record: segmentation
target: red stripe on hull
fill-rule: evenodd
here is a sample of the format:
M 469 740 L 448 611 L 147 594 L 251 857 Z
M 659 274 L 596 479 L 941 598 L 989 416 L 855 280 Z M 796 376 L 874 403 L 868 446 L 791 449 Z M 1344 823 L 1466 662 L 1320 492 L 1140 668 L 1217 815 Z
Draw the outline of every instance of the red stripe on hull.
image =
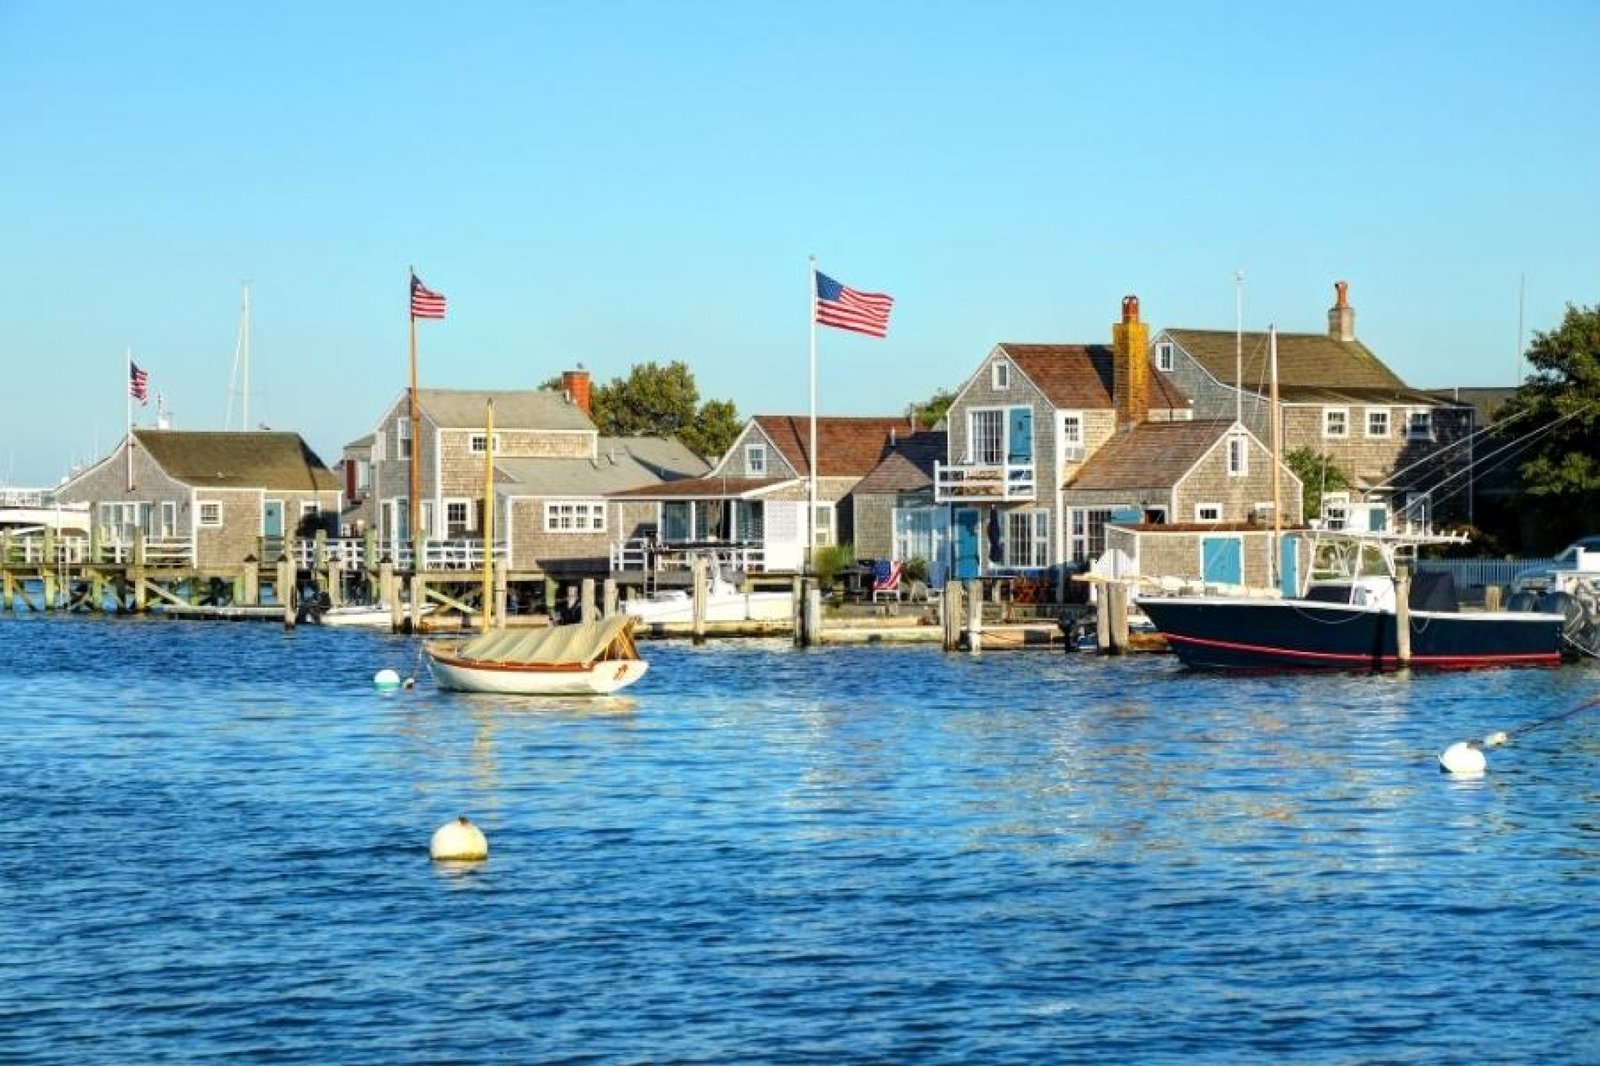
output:
M 1376 657 L 1364 654 L 1322 652 L 1200 638 L 1163 633 L 1169 642 L 1257 655 L 1275 659 L 1313 659 L 1333 665 L 1364 665 L 1382 668 L 1399 668 L 1398 656 Z M 1550 653 L 1531 653 L 1476 656 L 1440 656 L 1414 655 L 1410 664 L 1444 668 L 1469 668 L 1498 665 L 1561 665 L 1559 651 Z

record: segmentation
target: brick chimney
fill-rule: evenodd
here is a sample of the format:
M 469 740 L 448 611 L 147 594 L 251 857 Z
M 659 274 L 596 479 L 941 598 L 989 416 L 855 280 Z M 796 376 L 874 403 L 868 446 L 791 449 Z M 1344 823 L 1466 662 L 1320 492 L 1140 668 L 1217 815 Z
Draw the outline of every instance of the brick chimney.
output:
M 1328 311 L 1328 335 L 1332 339 L 1344 342 L 1352 342 L 1356 339 L 1354 326 L 1355 312 L 1348 302 L 1348 282 L 1338 280 L 1335 284 L 1336 296 L 1336 304 Z
M 1149 407 L 1149 327 L 1140 321 L 1138 297 L 1129 294 L 1122 300 L 1122 320 L 1112 326 L 1113 360 L 1113 397 L 1119 429 L 1131 427 L 1147 420 Z
M 562 387 L 568 399 L 587 417 L 591 417 L 591 381 L 589 373 L 581 365 L 576 369 L 562 372 Z

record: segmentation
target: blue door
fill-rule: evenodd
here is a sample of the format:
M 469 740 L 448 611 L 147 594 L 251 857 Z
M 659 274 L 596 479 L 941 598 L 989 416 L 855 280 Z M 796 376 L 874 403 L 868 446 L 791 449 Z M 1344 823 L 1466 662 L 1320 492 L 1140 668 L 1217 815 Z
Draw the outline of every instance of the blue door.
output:
M 1209 583 L 1242 585 L 1242 544 L 1237 538 L 1208 538 L 1202 538 L 1202 578 Z
M 1368 512 L 1368 519 L 1369 531 L 1378 532 L 1384 531 L 1387 527 L 1387 508 L 1373 507 Z
M 1297 568 L 1297 541 L 1292 538 L 1285 538 L 1279 541 L 1280 571 L 1280 590 L 1285 597 L 1295 597 L 1298 593 Z
M 1010 409 L 1009 423 L 1008 462 L 1015 464 L 1024 464 L 1032 461 L 1032 407 L 1014 407 Z
M 981 560 L 980 513 L 977 509 L 963 508 L 955 510 L 955 577 L 959 580 L 977 579 L 981 574 Z

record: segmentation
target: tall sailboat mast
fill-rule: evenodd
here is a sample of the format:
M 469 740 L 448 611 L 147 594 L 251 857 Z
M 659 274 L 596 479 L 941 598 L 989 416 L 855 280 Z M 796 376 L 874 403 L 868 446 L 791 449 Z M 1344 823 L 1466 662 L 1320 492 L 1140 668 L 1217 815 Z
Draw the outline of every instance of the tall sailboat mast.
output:
M 230 378 L 225 428 L 232 430 L 233 400 L 236 392 L 242 397 L 242 415 L 240 428 L 247 431 L 250 427 L 249 403 L 250 391 L 250 349 L 251 335 L 250 312 L 250 288 L 247 282 L 242 284 L 242 301 L 239 330 L 234 365 Z

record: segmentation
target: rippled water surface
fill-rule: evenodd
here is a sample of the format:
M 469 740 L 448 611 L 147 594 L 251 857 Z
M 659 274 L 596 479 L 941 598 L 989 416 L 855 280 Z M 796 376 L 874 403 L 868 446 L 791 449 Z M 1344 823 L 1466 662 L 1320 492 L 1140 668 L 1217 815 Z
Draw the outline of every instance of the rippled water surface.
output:
M 1451 741 L 1542 720 L 1600 695 L 1600 671 L 1584 668 L 1397 677 L 1214 678 L 1184 673 L 1166 656 L 1109 661 L 1041 652 L 955 656 L 924 648 L 793 649 L 781 643 L 645 643 L 652 672 L 625 699 L 547 702 L 371 688 L 376 669 L 415 673 L 417 642 L 387 635 L 252 625 L 19 618 L 0 622 L 0 887 L 0 1060 L 61 1063 L 256 1060 L 279 1062 L 1300 1062 L 1600 1062 L 1600 714 L 1579 714 L 1516 738 L 1478 782 L 1441 776 L 1435 757 Z M 463 812 L 486 830 L 492 859 L 472 868 L 438 867 L 426 855 L 433 828 Z

